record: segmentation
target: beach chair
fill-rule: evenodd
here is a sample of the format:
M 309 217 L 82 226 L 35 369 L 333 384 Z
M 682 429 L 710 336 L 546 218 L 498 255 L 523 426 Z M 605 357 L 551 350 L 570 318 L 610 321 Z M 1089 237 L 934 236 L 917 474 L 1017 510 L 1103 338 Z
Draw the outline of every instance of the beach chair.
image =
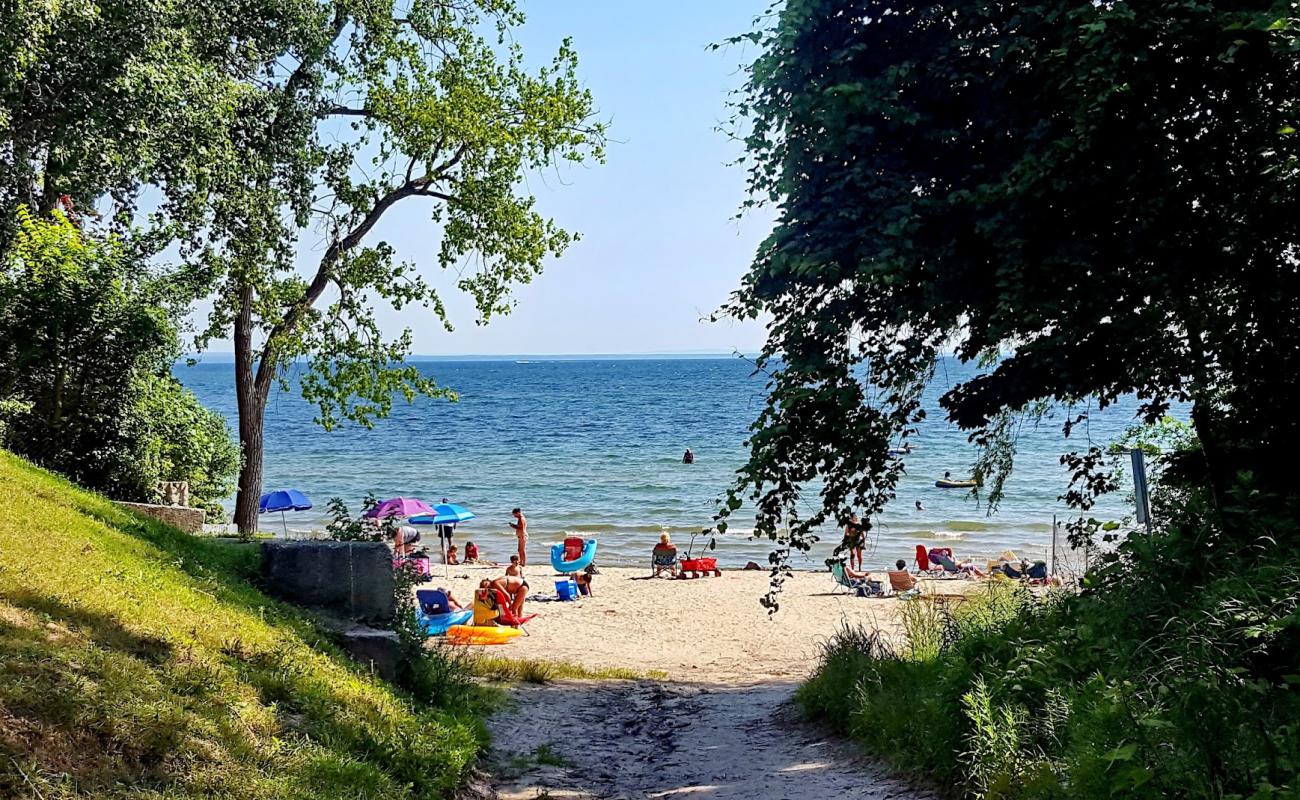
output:
M 657 577 L 665 570 L 669 572 L 670 577 L 677 578 L 679 569 L 677 551 L 676 547 L 657 545 L 652 552 L 652 577 Z
M 831 574 L 837 586 L 844 589 L 846 593 L 850 592 L 862 596 L 884 596 L 883 588 L 879 582 L 868 580 L 854 579 L 847 576 L 843 562 L 834 561 L 829 564 Z
M 942 566 L 931 563 L 928 555 L 928 551 L 925 545 L 918 544 L 915 549 L 916 557 L 916 561 L 920 574 L 935 577 L 941 577 L 945 574 Z
M 416 591 L 417 602 L 422 613 L 430 616 L 450 613 L 451 608 L 445 591 L 438 589 L 422 589 Z
M 921 593 L 919 582 L 917 578 L 904 570 L 889 570 L 888 575 L 891 589 L 895 594 L 909 596 Z

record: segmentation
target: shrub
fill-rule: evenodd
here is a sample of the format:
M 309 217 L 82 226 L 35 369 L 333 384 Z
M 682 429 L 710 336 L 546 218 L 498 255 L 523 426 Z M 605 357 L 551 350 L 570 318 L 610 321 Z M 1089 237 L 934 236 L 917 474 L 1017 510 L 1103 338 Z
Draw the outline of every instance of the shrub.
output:
M 951 610 L 917 601 L 903 605 L 904 642 L 890 642 L 875 632 L 844 629 L 826 647 L 817 673 L 798 693 L 805 710 L 846 732 L 897 766 L 926 775 L 957 794 L 1001 800 L 1051 798 L 1300 798 L 1300 566 L 1279 562 L 1264 549 L 1219 553 L 1215 569 L 1187 561 L 1187 541 L 1217 541 L 1211 518 L 1193 492 L 1179 517 L 1169 519 L 1159 536 L 1132 536 L 1088 579 L 1083 593 L 1035 598 L 1026 592 L 995 591 Z M 1243 505 L 1226 516 L 1260 521 Z

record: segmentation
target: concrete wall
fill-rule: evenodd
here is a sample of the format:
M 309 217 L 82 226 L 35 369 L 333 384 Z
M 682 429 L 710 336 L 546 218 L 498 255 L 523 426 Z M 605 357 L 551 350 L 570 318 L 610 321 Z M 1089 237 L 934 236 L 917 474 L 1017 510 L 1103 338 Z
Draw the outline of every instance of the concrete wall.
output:
M 124 502 L 118 502 L 120 506 L 171 525 L 187 533 L 196 534 L 202 533 L 205 513 L 202 509 L 183 507 Z
M 262 576 L 268 591 L 291 602 L 330 609 L 355 620 L 391 621 L 394 611 L 394 585 L 391 552 L 386 544 L 370 542 L 300 541 L 271 541 L 262 544 Z

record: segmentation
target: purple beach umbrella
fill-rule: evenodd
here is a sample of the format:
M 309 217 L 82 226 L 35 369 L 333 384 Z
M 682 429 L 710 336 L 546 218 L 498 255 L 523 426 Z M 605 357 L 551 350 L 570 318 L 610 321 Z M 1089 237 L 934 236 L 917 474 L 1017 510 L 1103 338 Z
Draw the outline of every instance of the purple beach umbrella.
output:
M 372 518 L 409 517 L 417 515 L 434 513 L 432 508 L 422 501 L 416 498 L 402 497 L 394 497 L 382 501 L 374 508 L 364 514 L 364 518 Z

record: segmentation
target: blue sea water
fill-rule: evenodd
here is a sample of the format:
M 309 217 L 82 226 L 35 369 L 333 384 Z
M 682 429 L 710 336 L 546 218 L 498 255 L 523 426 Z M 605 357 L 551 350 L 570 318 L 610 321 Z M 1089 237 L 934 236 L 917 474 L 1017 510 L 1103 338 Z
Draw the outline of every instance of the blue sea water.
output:
M 747 429 L 763 405 L 763 379 L 752 375 L 752 363 L 736 358 L 522 359 L 417 361 L 420 370 L 460 393 L 458 402 L 425 399 L 395 405 L 392 415 L 371 429 L 349 426 L 327 432 L 313 425 L 314 409 L 295 394 L 272 395 L 266 417 L 265 489 L 299 488 L 315 500 L 314 510 L 288 516 L 291 532 L 323 528 L 326 500 L 337 495 L 356 508 L 365 494 L 415 496 L 435 503 L 444 497 L 472 508 L 478 518 L 460 528 L 457 541 L 474 540 L 487 557 L 502 560 L 513 548 L 509 511 L 519 505 L 529 517 L 531 561 L 546 561 L 545 545 L 572 531 L 600 539 L 600 562 L 642 564 L 661 530 L 668 530 L 680 547 L 691 543 L 691 534 L 709 526 L 716 502 L 744 461 Z M 970 369 L 947 358 L 924 395 L 929 417 L 921 424 L 895 502 L 876 520 L 869 563 L 878 566 L 909 555 L 917 543 L 948 545 L 961 554 L 988 555 L 1007 548 L 1039 556 L 1051 546 L 1053 516 L 1070 514 L 1060 500 L 1069 477 L 1058 461 L 1061 453 L 1115 440 L 1132 423 L 1136 400 L 1123 401 L 1091 416 L 1067 441 L 1061 431 L 1064 410 L 1036 426 L 1027 423 L 1019 433 L 1016 466 L 997 514 L 991 516 L 964 491 L 937 489 L 933 482 L 947 471 L 962 477 L 976 454 L 965 433 L 945 421 L 936 401 L 949 386 L 970 374 Z M 236 413 L 231 363 L 209 362 L 176 368 L 176 374 L 208 406 L 224 414 L 234 429 Z M 765 563 L 772 543 L 750 539 L 743 511 L 716 549 L 722 564 Z M 829 536 L 810 555 L 794 555 L 794 566 L 819 567 L 838 537 Z M 1119 493 L 1094 512 L 1114 518 L 1130 513 Z M 697 454 L 693 466 L 680 463 L 687 446 Z M 279 517 L 263 521 L 268 530 L 280 528 Z

